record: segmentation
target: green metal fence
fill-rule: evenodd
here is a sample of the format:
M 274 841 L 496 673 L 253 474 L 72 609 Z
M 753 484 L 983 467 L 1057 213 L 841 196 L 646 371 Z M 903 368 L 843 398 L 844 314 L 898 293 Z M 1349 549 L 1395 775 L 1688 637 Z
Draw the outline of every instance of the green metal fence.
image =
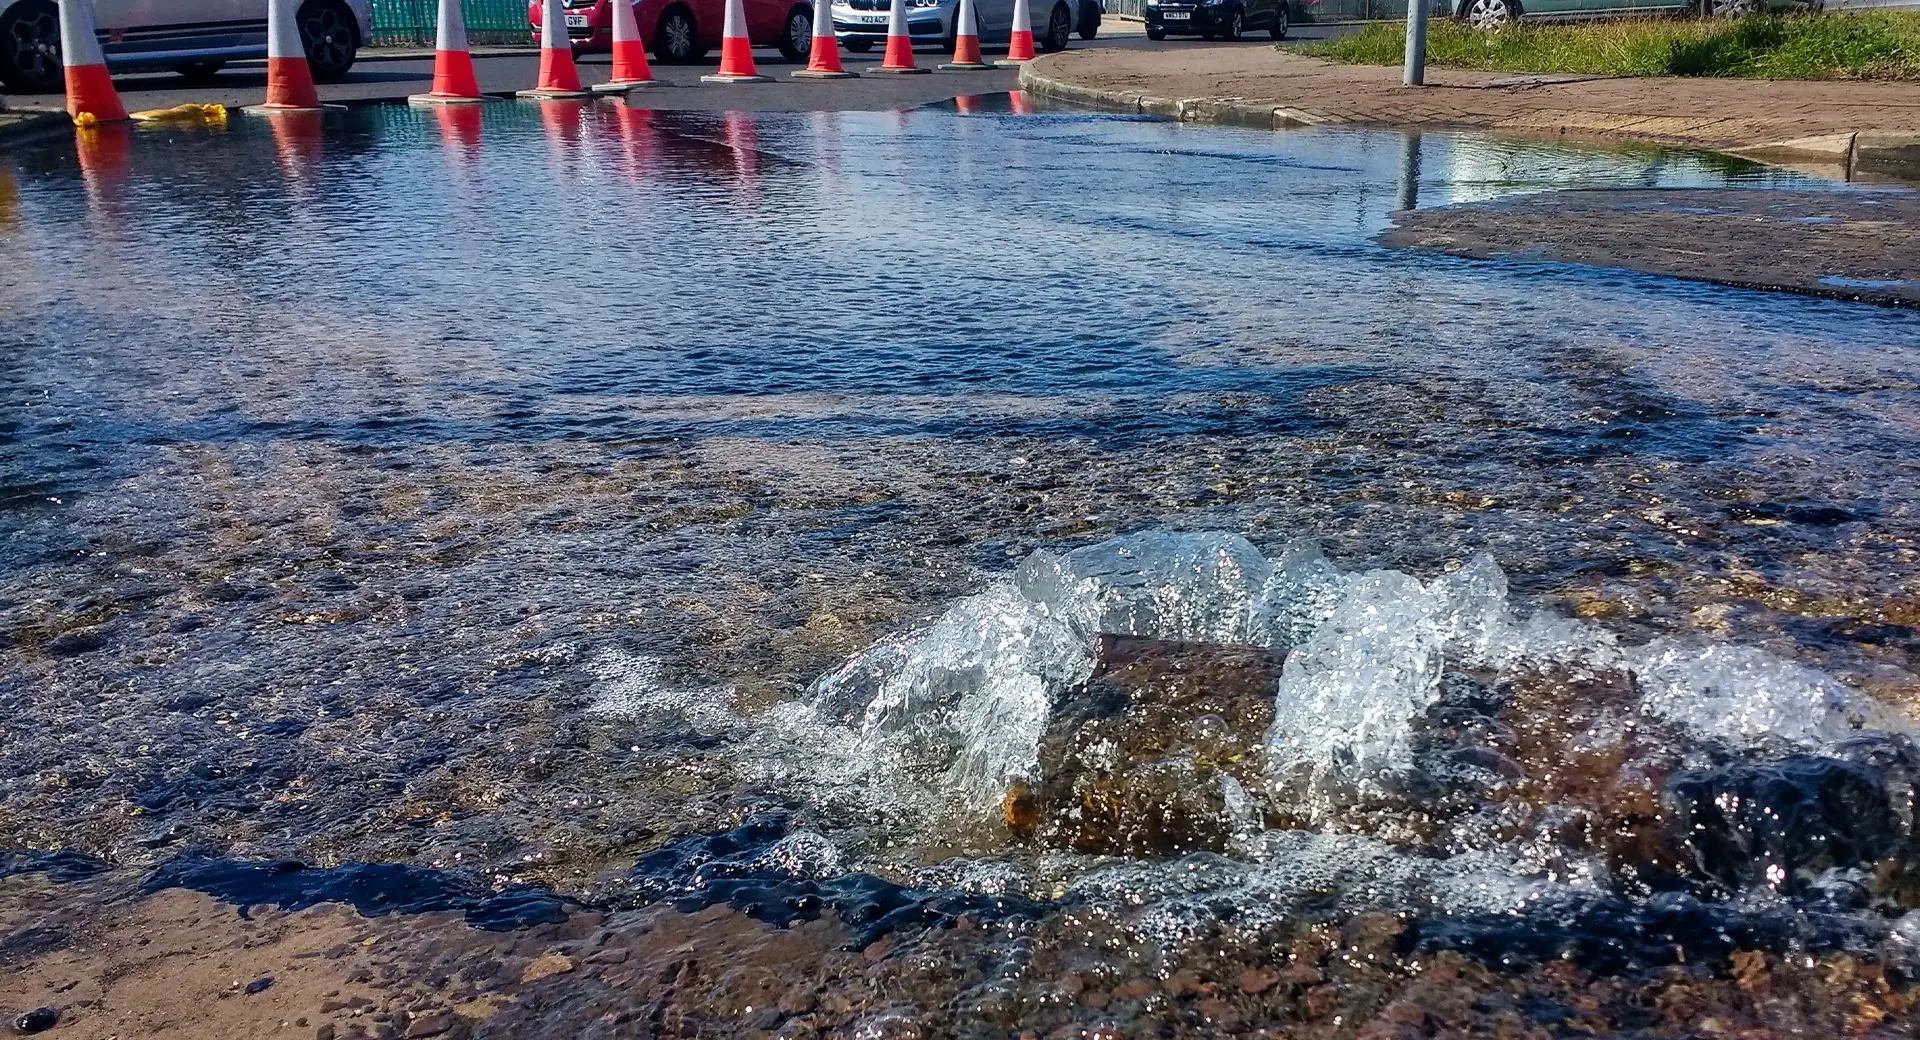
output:
M 438 0 L 373 0 L 374 46 L 432 46 L 435 41 Z M 525 0 L 462 0 L 462 10 L 471 43 L 527 43 L 531 40 Z

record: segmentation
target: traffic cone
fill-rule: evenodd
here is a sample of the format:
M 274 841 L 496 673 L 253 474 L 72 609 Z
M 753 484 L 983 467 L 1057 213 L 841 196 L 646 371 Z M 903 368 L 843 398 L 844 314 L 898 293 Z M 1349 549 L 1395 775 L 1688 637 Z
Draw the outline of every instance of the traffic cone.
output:
M 84 127 L 100 123 L 128 120 L 128 115 L 111 81 L 98 40 L 97 29 L 90 0 L 59 0 L 58 9 L 64 70 L 67 111 L 76 124 Z
M 752 56 L 742 0 L 727 0 L 724 16 L 721 61 L 718 74 L 702 76 L 702 82 L 722 83 L 768 82 L 772 78 L 758 74 Z
M 952 62 L 939 65 L 942 70 L 966 71 L 985 70 L 995 67 L 983 61 L 979 42 L 977 21 L 972 0 L 960 0 L 956 18 L 956 43 Z
M 813 25 L 808 68 L 791 74 L 795 79 L 829 79 L 852 78 L 857 74 L 846 71 L 842 66 L 837 39 L 832 27 L 831 16 L 831 0 L 815 0 L 813 7 Z
M 439 0 L 433 83 L 429 93 L 411 96 L 407 99 L 413 104 L 470 104 L 488 100 L 480 91 L 462 14 L 460 0 Z
M 1029 0 L 1014 0 L 1011 32 L 1006 60 L 1010 62 L 1023 62 L 1033 60 L 1035 56 Z
M 242 109 L 250 113 L 318 112 L 324 109 L 317 92 L 298 27 L 297 16 L 299 0 L 268 0 L 268 73 L 267 98 L 263 104 Z
M 594 96 L 583 89 L 574 60 L 561 0 L 542 0 L 542 29 L 539 80 L 535 88 L 519 91 L 518 97 L 541 99 L 583 98 Z
M 629 0 L 611 0 L 613 23 L 612 55 L 613 61 L 611 81 L 592 87 L 594 91 L 600 93 L 623 93 L 629 90 L 657 85 L 659 81 L 653 78 L 632 4 Z
M 876 71 L 894 74 L 913 74 L 926 73 L 931 70 L 915 67 L 911 38 L 907 30 L 905 0 L 891 0 L 887 43 L 883 61 Z

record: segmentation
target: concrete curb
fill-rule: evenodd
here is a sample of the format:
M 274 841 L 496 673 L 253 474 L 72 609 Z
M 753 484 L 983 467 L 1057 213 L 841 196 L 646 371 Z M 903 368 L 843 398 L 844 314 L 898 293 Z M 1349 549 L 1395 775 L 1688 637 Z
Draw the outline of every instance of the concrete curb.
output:
M 1114 90 L 1088 87 L 1053 78 L 1036 71 L 1030 62 L 1020 72 L 1018 86 L 1022 91 L 1040 96 L 1104 109 L 1191 122 L 1205 122 L 1261 129 L 1287 129 L 1323 125 L 1335 121 L 1321 115 L 1273 103 L 1230 97 L 1168 98 L 1131 90 Z
M 1667 134 L 1636 133 L 1628 127 L 1608 132 L 1609 136 L 1712 149 L 1745 159 L 1851 180 L 1861 177 L 1920 180 L 1920 133 L 1859 130 L 1778 142 L 1729 147 Z M 1167 98 L 1136 90 L 1095 88 L 1047 76 L 1031 62 L 1020 71 L 1018 88 L 1030 94 L 1109 110 L 1157 116 L 1170 119 L 1266 129 L 1292 129 L 1344 122 L 1353 123 L 1268 101 L 1229 97 Z M 1477 124 L 1465 120 L 1459 125 L 1470 129 Z M 1480 128 L 1501 129 L 1492 124 Z
M 0 148 L 49 134 L 62 126 L 70 127 L 72 122 L 65 112 L 33 109 L 0 110 Z

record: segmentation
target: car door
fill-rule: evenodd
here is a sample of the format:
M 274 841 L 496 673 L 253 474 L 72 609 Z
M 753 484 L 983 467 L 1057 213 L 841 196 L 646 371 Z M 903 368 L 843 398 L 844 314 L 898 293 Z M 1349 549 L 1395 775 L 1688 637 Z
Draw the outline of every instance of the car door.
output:
M 267 5 L 243 0 L 94 0 L 96 23 L 107 37 L 108 48 L 119 53 L 189 51 L 240 46 L 247 37 L 256 37 L 263 45 Z
M 1274 12 L 1277 10 L 1278 0 L 1245 0 L 1244 13 L 1244 26 L 1249 29 L 1264 29 L 1270 27 L 1273 23 Z
M 1004 46 L 1010 36 L 1013 10 L 1013 0 L 975 0 L 976 15 L 983 44 Z

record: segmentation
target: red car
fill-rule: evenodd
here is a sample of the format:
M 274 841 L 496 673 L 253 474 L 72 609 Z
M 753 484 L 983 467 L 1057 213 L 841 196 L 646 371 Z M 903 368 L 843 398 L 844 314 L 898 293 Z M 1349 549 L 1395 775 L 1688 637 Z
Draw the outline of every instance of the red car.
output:
M 640 30 L 654 59 L 664 64 L 684 64 L 698 61 L 721 42 L 726 0 L 636 0 L 634 8 Z M 790 61 L 806 61 L 810 53 L 812 33 L 812 5 L 801 0 L 743 0 L 751 44 L 776 47 Z M 575 52 L 610 52 L 612 43 L 612 3 L 622 0 L 563 0 L 569 33 Z M 536 43 L 540 38 L 543 5 L 537 0 L 529 0 L 529 17 Z

